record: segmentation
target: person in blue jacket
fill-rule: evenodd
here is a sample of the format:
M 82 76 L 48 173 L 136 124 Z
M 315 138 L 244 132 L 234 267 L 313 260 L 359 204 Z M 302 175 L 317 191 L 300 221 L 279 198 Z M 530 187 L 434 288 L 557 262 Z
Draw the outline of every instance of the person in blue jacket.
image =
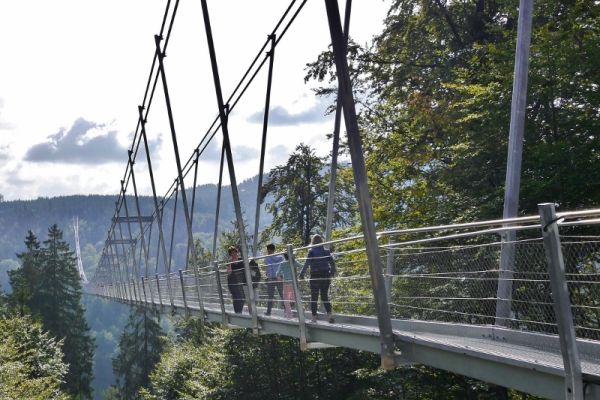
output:
M 331 305 L 328 296 L 328 292 L 332 277 L 334 277 L 336 270 L 334 261 L 329 250 L 324 249 L 323 245 L 318 245 L 323 242 L 323 238 L 319 234 L 312 236 L 311 245 L 315 246 L 310 249 L 304 265 L 300 273 L 300 279 L 304 279 L 305 272 L 309 266 L 310 268 L 311 309 L 312 315 L 312 322 L 317 322 L 317 311 L 318 297 L 320 296 L 326 311 L 328 322 L 335 323 L 332 313 Z

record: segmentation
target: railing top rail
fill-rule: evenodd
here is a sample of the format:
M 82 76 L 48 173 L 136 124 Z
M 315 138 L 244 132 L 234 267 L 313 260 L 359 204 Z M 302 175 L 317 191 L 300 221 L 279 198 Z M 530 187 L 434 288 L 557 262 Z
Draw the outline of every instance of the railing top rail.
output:
M 395 230 L 382 231 L 377 233 L 378 238 L 389 236 L 451 230 L 456 230 L 490 226 L 509 225 L 500 228 L 478 231 L 446 236 L 442 238 L 432 238 L 432 240 L 449 239 L 456 237 L 471 236 L 489 233 L 500 233 L 504 231 L 538 228 L 540 227 L 539 223 L 532 225 L 514 225 L 517 224 L 531 224 L 539 221 L 539 215 L 529 216 L 514 218 L 490 220 L 467 223 L 454 224 L 417 228 L 411 228 Z M 557 213 L 557 217 L 564 219 L 579 218 L 593 216 L 600 216 L 600 209 L 589 209 L 591 210 L 569 211 Z M 315 245 L 310 245 L 296 248 L 293 250 L 307 250 L 314 247 L 326 245 L 331 245 L 356 240 L 362 239 L 363 235 L 350 236 L 352 237 L 338 239 L 325 242 Z M 565 222 L 558 222 L 563 226 L 600 223 L 600 219 L 593 219 L 592 220 Z M 405 243 L 415 243 L 413 241 Z

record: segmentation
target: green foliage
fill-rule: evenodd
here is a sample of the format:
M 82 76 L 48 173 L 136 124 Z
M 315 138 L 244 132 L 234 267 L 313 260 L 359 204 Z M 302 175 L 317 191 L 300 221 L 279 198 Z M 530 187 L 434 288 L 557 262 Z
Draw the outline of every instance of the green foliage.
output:
M 12 300 L 22 315 L 29 311 L 50 334 L 64 342 L 64 361 L 69 367 L 63 386 L 66 391 L 81 398 L 91 398 L 93 392 L 91 387 L 94 341 L 90 336 L 84 313 L 86 313 L 81 303 L 82 291 L 74 254 L 63 239 L 62 231 L 54 224 L 48 231 L 48 238 L 41 246 L 34 234 L 30 230 L 25 240 L 26 251 L 18 255 L 22 262 L 22 268 L 12 271 L 10 277 L 13 288 Z
M 316 156 L 313 148 L 304 144 L 299 144 L 284 165 L 274 167 L 269 173 L 268 179 L 262 190 L 263 199 L 268 195 L 273 195 L 272 200 L 266 202 L 266 210 L 274 216 L 271 225 L 263 232 L 262 237 L 265 242 L 271 242 L 273 237 L 280 237 L 283 243 L 307 245 L 312 234 L 324 232 L 327 207 L 328 186 L 329 178 L 323 171 L 326 165 L 326 159 Z M 354 193 L 346 185 L 338 184 L 335 201 L 336 211 L 334 222 L 340 225 L 352 223 L 352 217 L 354 213 L 353 202 L 347 193 Z
M 119 337 L 127 322 L 128 314 L 128 306 L 124 304 L 97 297 L 92 295 L 84 295 L 83 300 L 86 311 L 86 316 L 94 337 L 96 345 L 96 351 L 94 357 L 94 375 L 93 386 L 95 394 L 103 394 L 105 389 L 116 383 L 115 377 L 112 370 L 112 359 L 115 355 L 118 347 Z
M 210 250 L 204 247 L 201 240 L 195 239 L 194 243 L 194 247 L 196 252 L 196 262 L 198 267 L 204 267 L 209 265 L 212 259 L 212 255 Z
M 67 366 L 62 360 L 63 354 L 61 349 L 62 344 L 43 331 L 40 323 L 34 323 L 30 317 L 0 317 L 0 399 L 65 400 L 69 398 L 60 388 L 66 376 Z
M 503 389 L 460 376 L 425 367 L 407 367 L 389 371 L 378 369 L 379 359 L 375 354 L 345 349 L 325 349 L 316 351 L 300 352 L 297 339 L 276 336 L 255 336 L 248 330 L 224 330 L 214 325 L 195 337 L 196 344 L 187 336 L 167 347 L 151 376 L 151 386 L 141 392 L 144 400 L 207 399 L 336 399 L 340 398 L 357 399 L 396 399 L 401 398 L 409 400 L 446 398 L 451 399 L 475 398 L 480 399 L 499 399 L 503 394 Z M 509 393 L 509 398 L 523 398 L 515 393 Z M 187 326 L 195 324 L 188 320 L 182 323 Z
M 133 307 L 130 313 L 128 321 L 119 341 L 119 350 L 113 361 L 113 369 L 117 378 L 117 388 L 120 397 L 127 400 L 140 398 L 139 390 L 149 386 L 149 374 L 159 360 L 165 343 L 165 339 L 158 320 L 158 311 L 145 307 Z
M 241 237 L 240 239 L 238 224 L 236 219 L 230 221 L 230 229 L 223 229 L 220 234 L 217 251 L 217 260 L 229 260 L 228 249 L 231 245 L 241 250 Z M 243 223 L 247 246 L 250 257 L 253 253 L 252 249 L 253 241 L 254 236 L 248 232 L 248 225 L 244 218 Z M 260 239 L 257 243 L 257 247 L 261 248 L 261 242 Z
M 349 55 L 356 91 L 362 104 L 360 120 L 376 221 L 386 226 L 412 226 L 499 216 L 502 208 L 516 32 L 517 1 L 442 2 L 435 0 L 395 0 L 392 5 L 382 32 L 368 49 L 350 45 Z M 598 196 L 600 175 L 596 167 L 600 152 L 600 142 L 597 137 L 598 118 L 593 117 L 600 106 L 600 92 L 596 83 L 600 78 L 598 45 L 600 41 L 600 5 L 592 0 L 569 2 L 562 0 L 545 0 L 535 5 L 520 204 L 522 213 L 535 212 L 537 202 L 556 201 L 566 208 L 590 206 Z M 307 79 L 333 79 L 331 53 L 325 53 L 309 66 Z M 330 88 L 321 88 L 321 93 L 328 93 Z

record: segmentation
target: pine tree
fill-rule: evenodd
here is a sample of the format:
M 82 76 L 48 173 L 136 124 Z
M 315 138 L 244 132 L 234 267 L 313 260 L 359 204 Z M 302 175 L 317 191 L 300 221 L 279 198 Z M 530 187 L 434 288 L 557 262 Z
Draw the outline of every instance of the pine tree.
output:
M 128 322 L 120 338 L 118 355 L 113 359 L 113 370 L 117 378 L 117 386 L 120 397 L 126 399 L 139 399 L 139 389 L 149 387 L 149 375 L 159 361 L 165 342 L 162 330 L 158 322 L 158 311 L 144 307 L 134 307 L 130 313 Z
M 68 393 L 79 398 L 87 399 L 92 397 L 92 370 L 94 350 L 94 339 L 90 337 L 89 329 L 85 319 L 85 312 L 81 303 L 82 291 L 79 275 L 76 266 L 76 258 L 63 238 L 63 234 L 56 224 L 49 228 L 48 237 L 42 248 L 35 236 L 30 230 L 25 241 L 27 250 L 18 256 L 22 261 L 22 267 L 11 274 L 11 284 L 14 290 L 13 300 L 17 303 L 21 313 L 30 312 L 52 336 L 64 342 L 64 362 L 69 366 L 63 387 Z
M 61 342 L 57 341 L 42 330 L 41 324 L 33 322 L 30 317 L 0 317 L 0 399 L 65 400 L 69 397 L 59 388 L 66 374 L 67 366 L 62 360 Z
M 56 224 L 49 228 L 48 239 L 43 242 L 45 246 L 42 250 L 42 272 L 38 288 L 34 293 L 33 304 L 39 311 L 45 328 L 58 338 L 64 338 L 65 348 L 65 361 L 69 366 L 65 387 L 69 392 L 82 398 L 92 398 L 92 376 L 93 357 L 95 345 L 89 334 L 89 328 L 85 319 L 85 312 L 81 303 L 82 291 L 79 275 L 76 266 L 76 257 L 64 240 L 62 232 Z
M 40 242 L 32 231 L 29 229 L 25 241 L 26 251 L 16 255 L 21 261 L 21 268 L 14 270 L 8 272 L 11 286 L 13 289 L 11 296 L 11 301 L 17 306 L 19 314 L 22 316 L 31 312 L 31 306 L 35 286 L 36 288 L 40 272 Z

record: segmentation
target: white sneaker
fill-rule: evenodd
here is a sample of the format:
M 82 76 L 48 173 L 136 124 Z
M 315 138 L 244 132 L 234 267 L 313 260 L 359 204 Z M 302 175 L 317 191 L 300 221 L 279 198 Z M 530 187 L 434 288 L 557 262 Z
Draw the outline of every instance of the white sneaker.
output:
M 312 324 L 313 323 L 316 323 L 317 321 L 317 316 L 315 315 L 313 315 L 311 319 Z

